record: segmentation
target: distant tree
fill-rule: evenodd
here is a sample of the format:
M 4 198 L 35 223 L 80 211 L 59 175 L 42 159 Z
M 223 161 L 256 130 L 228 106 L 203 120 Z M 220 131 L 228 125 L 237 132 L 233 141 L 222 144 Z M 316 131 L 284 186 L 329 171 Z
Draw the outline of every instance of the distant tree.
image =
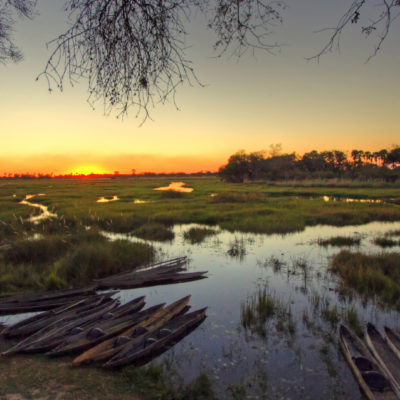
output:
M 387 161 L 393 166 L 391 167 L 399 166 L 400 164 L 400 147 L 394 147 L 389 153 L 387 157 Z
M 249 177 L 250 160 L 248 155 L 246 154 L 244 150 L 241 150 L 229 157 L 228 163 L 224 166 L 219 169 L 219 174 L 221 178 L 229 182 L 241 183 Z

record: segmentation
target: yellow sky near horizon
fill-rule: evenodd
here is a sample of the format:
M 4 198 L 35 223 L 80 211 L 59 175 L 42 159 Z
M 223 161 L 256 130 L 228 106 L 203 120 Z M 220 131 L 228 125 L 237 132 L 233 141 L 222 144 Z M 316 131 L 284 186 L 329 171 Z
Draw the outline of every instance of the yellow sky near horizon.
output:
M 360 35 L 344 36 L 341 54 L 328 54 L 318 63 L 305 61 L 305 57 L 315 53 L 324 42 L 324 38 L 313 32 L 335 20 L 347 3 L 343 0 L 325 6 L 316 0 L 306 0 L 307 4 L 290 1 L 284 25 L 275 39 L 286 44 L 276 56 L 258 53 L 256 58 L 247 56 L 239 60 L 211 58 L 210 35 L 197 22 L 191 25 L 193 46 L 188 51 L 200 79 L 206 86 L 186 85 L 178 89 L 176 101 L 180 109 L 176 109 L 173 104 L 159 105 L 152 111 L 152 118 L 141 127 L 133 109 L 123 121 L 112 116 L 105 117 L 100 103 L 93 111 L 86 102 L 87 94 L 85 81 L 72 87 L 67 84 L 63 93 L 55 91 L 49 95 L 44 79 L 35 82 L 35 77 L 42 69 L 48 53 L 44 43 L 56 35 L 65 18 L 59 9 L 63 4 L 49 0 L 39 0 L 39 15 L 33 20 L 18 24 L 15 37 L 25 53 L 25 60 L 17 65 L 0 66 L 0 127 L 1 137 L 0 172 L 17 172 L 67 173 L 89 165 L 111 173 L 116 170 L 128 174 L 133 167 L 138 172 L 150 171 L 159 172 L 216 170 L 238 149 L 249 151 L 268 150 L 270 145 L 280 143 L 284 152 L 296 152 L 300 154 L 315 149 L 320 151 L 334 149 L 349 151 L 355 148 L 376 151 L 399 143 L 398 109 L 400 104 L 398 70 L 400 58 L 397 40 L 400 31 L 397 25 L 378 56 L 364 63 L 371 51 L 371 43 Z M 317 14 L 308 13 L 306 5 L 315 9 Z

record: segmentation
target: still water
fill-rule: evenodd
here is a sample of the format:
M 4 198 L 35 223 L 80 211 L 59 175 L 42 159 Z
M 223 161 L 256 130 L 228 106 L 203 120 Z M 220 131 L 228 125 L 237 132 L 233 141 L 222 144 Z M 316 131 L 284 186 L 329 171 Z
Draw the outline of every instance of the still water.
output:
M 338 280 L 327 269 L 331 257 L 341 250 L 336 247 L 321 247 L 315 242 L 335 236 L 358 236 L 361 240 L 361 245 L 350 249 L 370 253 L 378 253 L 384 250 L 372 244 L 373 239 L 391 230 L 400 229 L 400 223 L 372 223 L 361 226 L 336 227 L 326 226 L 309 227 L 302 232 L 284 235 L 241 234 L 218 230 L 216 235 L 207 237 L 202 243 L 193 245 L 184 240 L 184 233 L 197 224 L 174 226 L 175 240 L 165 243 L 151 242 L 157 249 L 158 261 L 186 255 L 190 258 L 188 271 L 208 270 L 207 279 L 186 283 L 123 291 L 120 296 L 124 302 L 141 295 L 145 295 L 148 306 L 162 302 L 169 303 L 188 294 L 192 295 L 190 303 L 193 309 L 208 306 L 208 317 L 200 327 L 154 362 L 165 363 L 169 370 L 185 381 L 189 381 L 202 371 L 209 375 L 220 398 L 233 398 L 235 393 L 246 393 L 248 399 L 327 399 L 331 398 L 358 399 L 362 397 L 337 344 L 337 326 L 324 319 L 322 308 L 336 305 L 339 314 L 351 307 L 355 307 L 362 322 L 371 321 L 379 327 L 386 325 L 396 328 L 400 328 L 400 320 L 397 312 L 383 308 L 374 302 L 364 302 L 356 295 L 343 295 L 338 290 Z M 264 334 L 244 328 L 241 322 L 241 308 L 261 289 L 265 289 L 268 294 L 285 306 L 288 317 L 280 321 L 273 317 L 266 321 Z M 142 241 L 129 235 L 105 234 L 112 239 L 122 238 L 137 241 Z M 398 246 L 385 251 L 400 251 Z M 291 329 L 286 328 L 290 314 Z

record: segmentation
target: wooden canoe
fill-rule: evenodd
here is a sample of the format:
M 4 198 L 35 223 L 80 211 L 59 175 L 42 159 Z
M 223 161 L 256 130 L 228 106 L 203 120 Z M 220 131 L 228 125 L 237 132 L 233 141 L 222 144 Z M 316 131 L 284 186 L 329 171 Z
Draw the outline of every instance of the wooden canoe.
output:
M 95 287 L 83 289 L 74 289 L 62 291 L 52 292 L 42 294 L 24 295 L 13 296 L 5 297 L 0 300 L 0 315 L 6 315 L 29 312 L 43 311 L 52 309 L 74 302 L 85 299 L 89 295 L 95 294 Z
M 339 329 L 339 344 L 347 362 L 358 384 L 368 400 L 397 400 L 398 398 L 389 380 L 386 375 L 374 359 L 371 353 L 365 345 L 356 335 L 343 325 L 341 325 Z M 365 374 L 370 372 L 376 372 L 381 374 L 387 380 L 387 384 L 384 390 L 373 390 L 368 384 L 365 378 Z M 370 364 L 365 368 L 360 368 L 356 365 L 359 364 L 358 360 L 364 360 L 366 364 Z
M 161 326 L 184 310 L 189 302 L 190 296 L 186 296 L 153 314 L 148 318 L 135 325 L 119 334 L 119 336 L 105 341 L 83 353 L 73 361 L 73 365 L 78 365 L 96 362 L 103 362 L 109 359 L 119 352 L 125 347 L 126 343 L 120 344 L 122 338 L 129 338 L 129 343 L 140 343 L 148 332 L 153 331 Z
M 53 357 L 81 352 L 91 348 L 96 345 L 119 334 L 132 326 L 137 324 L 159 310 L 163 305 L 160 304 L 149 308 L 149 309 L 135 313 L 126 315 L 123 317 L 98 323 L 85 329 L 81 333 L 66 336 L 62 342 L 55 348 L 46 354 Z M 94 329 L 96 334 L 104 332 L 105 333 L 100 336 L 93 335 Z
M 30 353 L 48 351 L 58 344 L 57 340 L 60 340 L 74 328 L 80 326 L 84 326 L 97 319 L 101 318 L 106 313 L 111 311 L 119 305 L 119 299 L 111 299 L 109 301 L 82 313 L 71 320 L 65 320 L 61 319 L 49 326 L 43 328 L 32 335 L 31 335 L 3 353 L 1 354 L 4 356 L 20 352 Z
M 385 333 L 385 338 L 392 351 L 396 354 L 396 355 L 400 360 L 400 334 L 386 326 L 384 327 Z
M 171 320 L 158 329 L 145 335 L 144 339 L 140 344 L 124 346 L 124 349 L 116 354 L 112 359 L 102 365 L 105 368 L 114 368 L 123 366 L 133 362 L 137 362 L 147 357 L 174 342 L 174 340 L 184 335 L 190 330 L 190 328 L 201 323 L 206 317 L 205 313 L 206 308 L 186 314 Z
M 166 274 L 152 275 L 141 277 L 136 277 L 132 279 L 127 279 L 104 281 L 99 283 L 99 287 L 104 289 L 109 288 L 120 289 L 135 288 L 144 287 L 177 283 L 203 279 L 207 276 L 203 276 L 209 271 L 197 271 L 195 272 Z
M 366 342 L 371 352 L 374 356 L 377 362 L 386 375 L 392 383 L 395 391 L 400 399 L 400 360 L 391 349 L 385 339 L 373 324 L 368 323 L 365 335 Z
M 52 324 L 61 319 L 66 320 L 71 320 L 84 312 L 93 308 L 98 305 L 102 304 L 106 298 L 102 295 L 93 295 L 81 300 L 67 304 L 51 310 L 36 314 L 33 316 L 25 319 L 7 327 L 2 333 L 2 335 L 8 338 L 28 336 L 43 328 Z

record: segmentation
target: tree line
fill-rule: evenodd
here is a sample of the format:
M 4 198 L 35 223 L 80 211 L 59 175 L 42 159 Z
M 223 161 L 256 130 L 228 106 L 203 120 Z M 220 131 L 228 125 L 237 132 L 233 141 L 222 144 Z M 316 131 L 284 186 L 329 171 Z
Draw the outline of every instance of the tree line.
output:
M 337 178 L 367 180 L 380 180 L 388 182 L 394 182 L 400 178 L 400 147 L 395 147 L 390 150 L 384 149 L 374 152 L 354 149 L 350 154 L 339 150 L 321 151 L 314 150 L 306 153 L 302 156 L 292 153 L 281 154 L 276 147 L 271 146 L 272 151 L 267 154 L 263 151 L 248 153 L 241 150 L 230 156 L 227 163 L 219 169 L 219 175 L 224 181 L 240 183 L 246 181 L 252 181 L 261 179 L 274 180 L 309 179 L 324 179 Z

